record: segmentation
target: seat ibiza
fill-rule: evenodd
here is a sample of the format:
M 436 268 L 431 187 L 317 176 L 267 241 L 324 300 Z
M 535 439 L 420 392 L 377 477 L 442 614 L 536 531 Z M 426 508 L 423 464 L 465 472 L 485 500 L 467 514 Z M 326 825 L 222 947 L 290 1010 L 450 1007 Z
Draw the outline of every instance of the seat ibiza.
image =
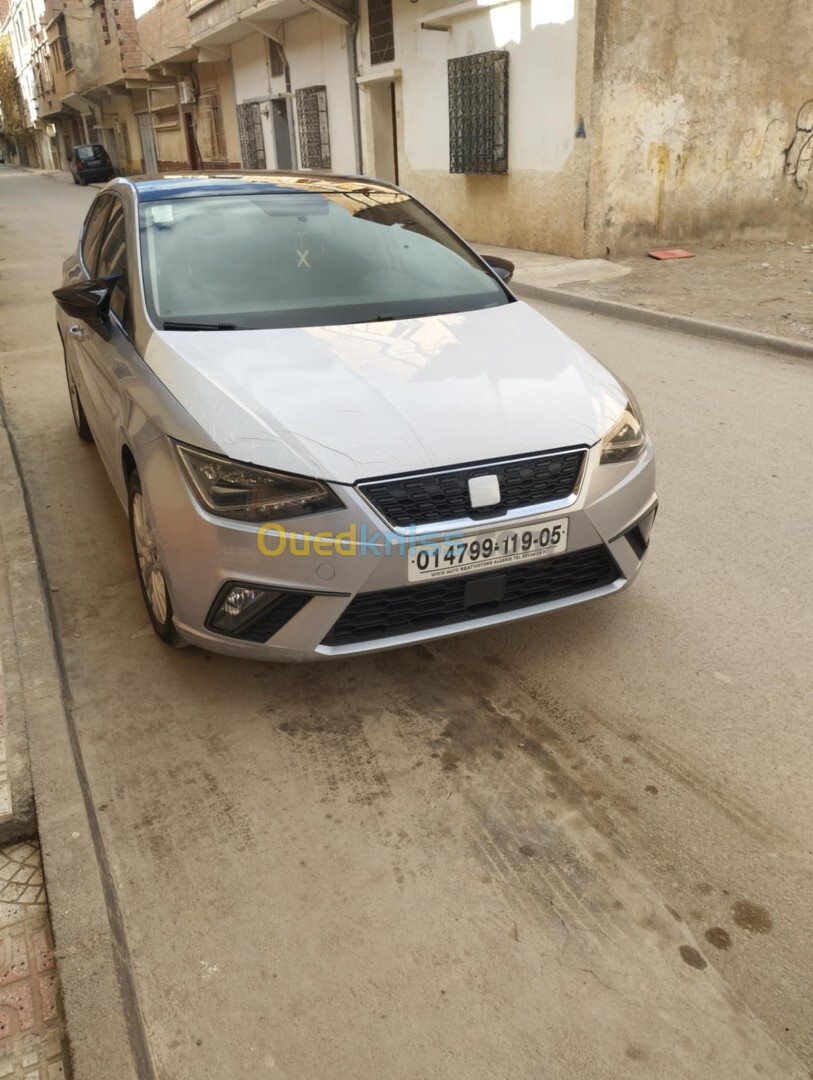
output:
M 510 291 L 511 263 L 482 258 L 418 201 L 396 186 L 358 177 L 251 173 L 115 179 L 95 198 L 55 296 L 70 399 L 78 434 L 95 445 L 129 518 L 136 569 L 149 616 L 159 639 L 247 657 L 298 660 L 342 656 L 404 645 L 519 619 L 618 592 L 633 580 L 645 555 L 657 506 L 653 450 L 634 396 L 606 369 Z

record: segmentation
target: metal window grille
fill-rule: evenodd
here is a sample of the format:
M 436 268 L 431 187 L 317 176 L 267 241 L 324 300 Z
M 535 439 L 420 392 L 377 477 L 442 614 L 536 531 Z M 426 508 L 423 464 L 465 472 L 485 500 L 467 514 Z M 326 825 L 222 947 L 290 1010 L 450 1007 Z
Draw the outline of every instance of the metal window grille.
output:
M 492 51 L 448 60 L 450 135 L 450 173 L 507 173 L 508 166 L 508 51 Z
M 329 170 L 331 166 L 326 90 L 326 86 L 314 86 L 296 90 L 296 101 L 299 136 L 300 160 L 302 168 Z
M 225 161 L 227 157 L 220 94 L 202 91 L 198 105 L 198 126 L 197 135 L 201 156 L 206 161 Z
M 392 0 L 368 0 L 368 12 L 370 47 L 370 64 L 389 62 L 395 60 Z
M 239 104 L 237 108 L 238 128 L 243 168 L 250 169 L 266 169 L 266 160 L 260 108 L 260 103 Z
M 63 70 L 68 71 L 72 69 L 73 65 L 71 48 L 67 32 L 66 20 L 64 15 L 59 15 L 57 21 L 58 38 Z

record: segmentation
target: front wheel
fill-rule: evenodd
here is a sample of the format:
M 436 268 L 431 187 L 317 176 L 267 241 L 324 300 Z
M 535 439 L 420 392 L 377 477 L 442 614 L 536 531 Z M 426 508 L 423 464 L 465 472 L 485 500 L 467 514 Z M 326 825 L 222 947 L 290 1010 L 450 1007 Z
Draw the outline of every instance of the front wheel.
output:
M 143 599 L 156 635 L 166 644 L 173 647 L 183 647 L 187 644 L 177 631 L 173 621 L 173 610 L 153 526 L 142 490 L 139 474 L 137 468 L 132 474 L 128 483 L 130 533 Z

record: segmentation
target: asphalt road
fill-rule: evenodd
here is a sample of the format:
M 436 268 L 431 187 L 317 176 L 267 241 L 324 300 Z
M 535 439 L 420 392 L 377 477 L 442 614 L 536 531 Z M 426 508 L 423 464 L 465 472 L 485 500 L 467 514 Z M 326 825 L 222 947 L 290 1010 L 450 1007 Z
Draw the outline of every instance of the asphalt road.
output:
M 95 812 L 119 896 L 154 1077 L 167 1078 L 461 1078 L 802 1077 L 813 1065 L 813 802 L 810 418 L 813 401 L 812 366 L 553 308 L 546 314 L 633 385 L 658 446 L 661 509 L 648 562 L 634 588 L 612 599 L 496 630 L 353 662 L 282 668 L 163 648 L 149 630 L 132 567 L 125 520 L 93 448 L 80 444 L 73 431 L 49 294 L 94 192 L 0 168 L 0 388 L 20 453 L 57 620 Z

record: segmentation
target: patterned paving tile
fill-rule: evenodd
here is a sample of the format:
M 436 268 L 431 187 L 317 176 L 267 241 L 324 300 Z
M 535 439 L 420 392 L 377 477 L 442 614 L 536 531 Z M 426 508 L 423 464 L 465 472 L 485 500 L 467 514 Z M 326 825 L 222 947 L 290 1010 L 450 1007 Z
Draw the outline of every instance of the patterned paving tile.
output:
M 29 905 L 46 903 L 38 844 L 34 842 L 21 842 L 0 848 L 0 903 L 7 903 Z
M 69 1074 L 60 1001 L 59 986 L 43 882 L 39 850 L 36 843 L 19 843 L 0 848 L 0 1080 L 68 1080 Z

